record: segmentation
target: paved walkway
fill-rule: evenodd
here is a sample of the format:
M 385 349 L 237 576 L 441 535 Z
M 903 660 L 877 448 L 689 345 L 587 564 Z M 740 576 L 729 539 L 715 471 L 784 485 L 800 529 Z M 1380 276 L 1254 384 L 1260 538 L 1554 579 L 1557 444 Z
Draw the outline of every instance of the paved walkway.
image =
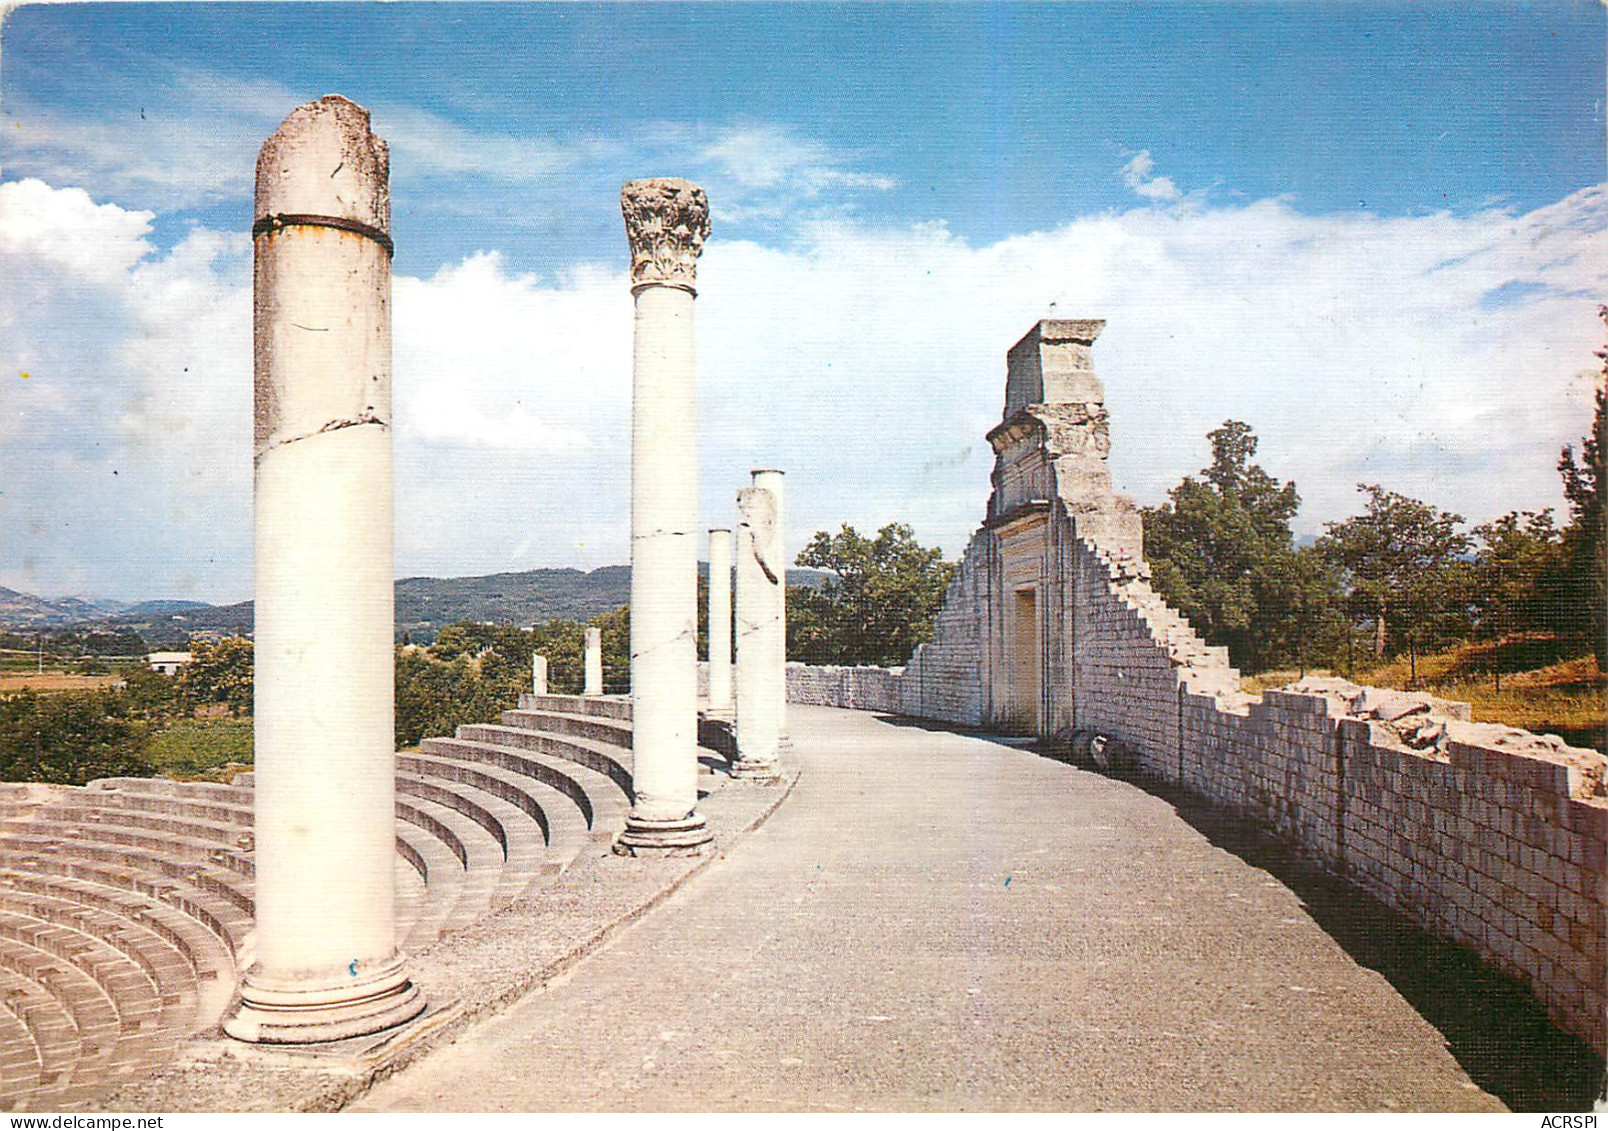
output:
M 1284 884 L 1209 842 L 1159 797 L 994 741 L 903 726 L 863 713 L 791 707 L 791 724 L 804 775 L 793 795 L 763 826 L 664 905 L 565 977 L 373 1090 L 355 1110 L 1008 1109 L 1501 1109 L 1458 1067 L 1438 1033 L 1377 973 L 1359 966 L 1314 922 Z

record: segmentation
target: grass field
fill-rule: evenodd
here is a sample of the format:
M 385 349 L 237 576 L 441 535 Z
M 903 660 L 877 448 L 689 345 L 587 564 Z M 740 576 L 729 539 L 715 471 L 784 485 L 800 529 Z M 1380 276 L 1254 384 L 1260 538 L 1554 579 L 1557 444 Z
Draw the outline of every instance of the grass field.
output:
M 222 718 L 218 719 L 185 719 L 168 724 L 152 735 L 148 756 L 162 776 L 182 780 L 226 781 L 233 773 L 251 765 L 253 760 L 253 724 L 251 719 Z
M 1556 734 L 1573 745 L 1608 751 L 1608 683 L 1591 653 L 1549 636 L 1523 635 L 1497 641 L 1465 644 L 1418 659 L 1416 682 L 1406 656 L 1369 668 L 1360 668 L 1349 678 L 1357 683 L 1381 687 L 1419 690 L 1435 696 L 1470 703 L 1475 721 L 1500 723 L 1536 732 Z M 1294 671 L 1270 671 L 1243 680 L 1245 690 L 1255 692 L 1294 681 L 1300 674 Z M 1309 676 L 1342 674 L 1309 668 Z

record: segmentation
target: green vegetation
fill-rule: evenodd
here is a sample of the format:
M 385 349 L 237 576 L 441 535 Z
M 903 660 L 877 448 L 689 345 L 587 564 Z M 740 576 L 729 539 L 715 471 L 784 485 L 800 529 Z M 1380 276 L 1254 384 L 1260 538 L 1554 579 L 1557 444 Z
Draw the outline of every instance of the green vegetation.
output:
M 799 565 L 830 571 L 825 581 L 817 587 L 789 587 L 787 615 L 788 657 L 805 663 L 896 666 L 905 663 L 917 645 L 932 638 L 934 619 L 955 566 L 942 560 L 941 550 L 919 546 L 909 526 L 890 523 L 869 540 L 845 523 L 836 535 L 818 531 L 797 558 Z
M 160 775 L 181 780 L 221 780 L 242 766 L 250 766 L 253 761 L 253 721 L 248 719 L 177 719 L 162 726 L 151 735 L 146 757 Z
M 553 620 L 529 630 L 509 626 L 461 622 L 444 627 L 430 647 L 407 645 L 397 650 L 396 685 L 396 740 L 399 747 L 415 745 L 424 737 L 450 735 L 458 725 L 494 720 L 501 711 L 516 707 L 518 696 L 531 688 L 531 658 L 538 652 L 549 661 L 549 689 L 559 693 L 579 693 L 583 684 L 584 624 L 570 620 Z M 601 628 L 605 692 L 622 693 L 629 691 L 629 612 L 624 607 L 591 618 L 590 624 Z
M 1608 550 L 1604 540 L 1604 456 L 1608 449 L 1608 351 L 1604 349 L 1591 431 L 1578 446 L 1564 447 L 1557 465 L 1571 514 L 1561 529 L 1550 509 L 1512 512 L 1465 531 L 1462 517 L 1372 483 L 1358 485 L 1366 504 L 1362 515 L 1329 524 L 1313 547 L 1295 548 L 1287 525 L 1298 501 L 1293 483 L 1280 483 L 1249 461 L 1257 444 L 1249 426 L 1232 420 L 1211 433 L 1213 465 L 1172 491 L 1168 505 L 1146 512 L 1146 548 L 1157 590 L 1190 618 L 1210 643 L 1226 645 L 1252 691 L 1287 682 L 1307 672 L 1340 672 L 1360 683 L 1419 690 L 1472 703 L 1475 718 L 1562 736 L 1574 744 L 1604 747 L 1604 650 L 1607 643 Z
M 127 696 L 109 692 L 44 695 L 26 692 L 0 700 L 0 780 L 81 785 L 94 778 L 114 776 L 151 776 L 155 771 L 147 757 L 147 727 L 133 716 Z
M 253 643 L 242 637 L 231 637 L 215 642 L 196 640 L 190 646 L 191 661 L 180 669 L 177 678 L 177 691 L 181 701 L 191 708 L 222 704 L 235 714 L 246 714 L 251 711 L 253 700 Z

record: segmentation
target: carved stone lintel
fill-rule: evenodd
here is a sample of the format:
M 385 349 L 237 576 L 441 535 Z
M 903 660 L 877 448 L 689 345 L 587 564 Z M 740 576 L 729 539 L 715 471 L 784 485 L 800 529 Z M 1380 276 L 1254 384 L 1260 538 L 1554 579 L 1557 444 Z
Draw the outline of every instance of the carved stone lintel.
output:
M 669 285 L 695 293 L 696 263 L 711 229 L 707 196 L 701 187 L 680 178 L 652 178 L 628 182 L 622 189 L 621 202 L 632 259 L 631 280 L 633 289 L 649 285 Z

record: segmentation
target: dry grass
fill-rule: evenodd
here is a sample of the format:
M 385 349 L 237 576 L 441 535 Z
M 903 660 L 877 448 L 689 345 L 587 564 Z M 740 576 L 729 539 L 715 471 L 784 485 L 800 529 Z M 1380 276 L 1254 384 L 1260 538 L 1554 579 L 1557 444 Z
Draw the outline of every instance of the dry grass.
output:
M 1377 666 L 1359 669 L 1348 678 L 1359 684 L 1421 691 L 1443 698 L 1471 703 L 1474 720 L 1499 723 L 1541 733 L 1557 734 L 1573 745 L 1608 750 L 1608 683 L 1591 653 L 1579 654 L 1579 645 L 1540 634 L 1521 634 L 1496 641 L 1465 644 L 1418 659 L 1416 682 L 1407 656 Z M 1293 669 L 1260 673 L 1242 680 L 1242 687 L 1251 694 L 1292 682 L 1301 674 Z M 1339 674 L 1319 669 L 1308 669 L 1308 676 Z
M 88 676 L 56 672 L 18 674 L 14 673 L 0 674 L 0 696 L 31 690 L 46 693 L 108 689 L 123 682 L 123 677 L 116 675 Z

